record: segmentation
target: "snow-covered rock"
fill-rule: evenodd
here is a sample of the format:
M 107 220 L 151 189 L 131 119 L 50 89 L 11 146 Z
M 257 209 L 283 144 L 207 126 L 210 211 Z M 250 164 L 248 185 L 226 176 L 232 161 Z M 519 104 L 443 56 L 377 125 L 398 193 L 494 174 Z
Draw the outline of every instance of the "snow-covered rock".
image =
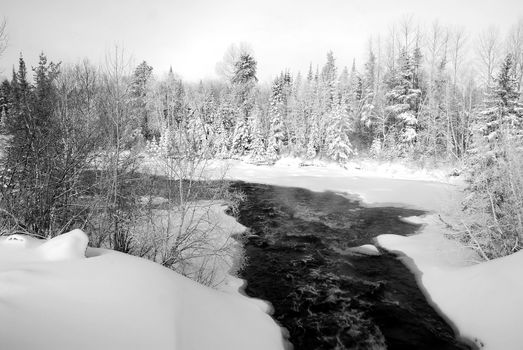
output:
M 357 255 L 362 255 L 377 256 L 381 254 L 377 248 L 373 245 L 369 244 L 366 244 L 361 246 L 355 247 L 351 247 L 343 249 L 344 250 L 335 248 L 333 249 L 342 254 L 352 255 L 356 254 Z

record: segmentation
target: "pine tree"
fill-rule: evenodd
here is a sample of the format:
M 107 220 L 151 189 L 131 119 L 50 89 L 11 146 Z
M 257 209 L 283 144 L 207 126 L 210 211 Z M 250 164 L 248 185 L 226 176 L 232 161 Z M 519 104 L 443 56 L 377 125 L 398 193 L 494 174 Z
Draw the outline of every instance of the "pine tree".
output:
M 503 137 L 509 137 L 511 138 L 520 136 L 523 129 L 523 109 L 522 105 L 519 101 L 519 90 L 516 76 L 513 70 L 513 60 L 511 55 L 509 54 L 502 63 L 498 77 L 495 80 L 495 87 L 489 90 L 485 104 L 485 108 L 480 114 L 481 131 L 488 141 L 493 145 Z M 505 136 L 500 134 L 505 132 Z
M 417 88 L 416 83 L 418 80 L 415 73 L 415 66 L 412 61 L 412 57 L 405 51 L 400 54 L 398 70 L 391 71 L 389 74 L 388 84 L 390 89 L 386 96 L 388 105 L 386 111 L 388 118 L 388 123 L 394 142 L 398 142 L 410 147 L 415 142 L 417 135 L 418 113 L 421 94 L 421 90 Z
M 327 52 L 327 61 L 323 67 L 321 73 L 321 89 L 323 101 L 325 108 L 324 113 L 328 113 L 331 109 L 335 102 L 336 97 L 337 81 L 337 68 L 335 63 L 335 59 L 332 51 Z
M 13 74 L 11 96 L 12 105 L 6 116 L 6 132 L 11 136 L 2 170 L 2 195 L 4 208 L 17 218 L 17 224 L 30 232 L 46 236 L 51 235 L 55 225 L 61 225 L 65 219 L 62 212 L 67 197 L 62 194 L 69 191 L 69 180 L 73 173 L 71 165 L 67 163 L 68 158 L 64 151 L 59 123 L 54 113 L 57 101 L 56 89 L 54 82 L 59 72 L 59 66 L 53 63 L 48 63 L 46 57 L 42 54 L 34 75 L 35 85 L 31 85 L 27 79 L 27 72 L 24 60 L 20 57 L 18 72 Z
M 326 145 L 327 143 L 326 155 L 331 159 L 337 162 L 342 163 L 347 162 L 351 156 L 356 153 L 349 139 L 348 134 L 349 130 L 347 109 L 343 105 L 337 104 L 332 110 L 329 116 L 329 124 Z
M 306 147 L 306 155 L 307 159 L 313 159 L 318 155 L 319 149 L 319 138 L 320 140 L 319 132 L 319 128 L 318 123 L 315 117 L 312 117 L 310 122 L 311 126 L 310 127 L 310 131 L 307 144 Z
M 268 149 L 268 153 L 273 159 L 281 154 L 284 138 L 283 126 L 281 116 L 281 111 L 280 102 L 274 100 L 271 101 L 270 114 L 270 122 L 271 120 L 270 129 L 270 135 Z
M 262 116 L 261 110 L 257 106 L 251 122 L 252 128 L 251 133 L 253 136 L 251 151 L 251 156 L 252 160 L 257 161 L 263 161 L 267 156 L 267 152 L 262 122 L 261 120 Z
M 523 107 L 520 101 L 520 93 L 511 55 L 509 53 L 501 64 L 500 71 L 494 82 L 494 86 L 486 97 L 485 105 L 478 115 L 476 126 L 477 131 L 469 161 L 471 174 L 470 195 L 466 204 L 475 216 L 479 213 L 478 219 L 483 221 L 481 227 L 472 229 L 477 230 L 475 240 L 480 243 L 480 248 L 490 257 L 503 256 L 521 248 L 521 240 L 523 236 L 523 179 L 522 175 L 523 165 Z
M 243 53 L 239 58 L 234 64 L 234 74 L 231 80 L 232 84 L 245 84 L 251 82 L 257 82 L 258 80 L 256 76 L 257 63 L 253 56 L 249 55 L 251 54 Z
M 4 128 L 3 129 L 4 123 L 6 118 L 9 113 L 11 106 L 11 86 L 8 80 L 7 79 L 2 82 L 2 83 L 0 87 L 0 132 L 2 132 Z
M 288 138 L 283 120 L 287 117 L 287 106 L 289 91 L 290 93 L 291 79 L 289 73 L 283 73 L 278 76 L 273 83 L 272 87 L 269 110 L 270 131 L 268 149 L 269 155 L 274 158 L 280 155 L 283 146 L 287 144 Z
M 248 122 L 242 117 L 240 117 L 234 129 L 231 147 L 231 154 L 242 156 L 249 152 L 251 147 L 252 137 L 248 126 Z
M 149 112 L 147 107 L 148 83 L 152 75 L 153 68 L 144 61 L 136 67 L 136 68 L 132 77 L 131 86 L 131 96 L 134 110 L 142 134 L 145 139 L 148 140 L 153 136 L 149 124 Z

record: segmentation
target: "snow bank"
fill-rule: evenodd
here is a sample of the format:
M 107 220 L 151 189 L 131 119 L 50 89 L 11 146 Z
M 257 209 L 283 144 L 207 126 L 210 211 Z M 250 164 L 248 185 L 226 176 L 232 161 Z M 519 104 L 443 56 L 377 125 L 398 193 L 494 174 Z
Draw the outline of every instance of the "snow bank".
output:
M 408 237 L 392 235 L 382 235 L 377 238 L 379 245 L 389 250 L 404 253 L 409 259 L 403 259 L 416 273 L 428 296 L 441 312 L 453 322 L 461 336 L 471 339 L 482 349 L 495 349 L 514 350 L 521 349 L 521 334 L 523 330 L 523 319 L 521 295 L 523 295 L 523 251 L 510 256 L 477 264 L 478 258 L 475 254 L 456 243 L 445 239 L 441 234 L 445 230 L 434 225 L 428 225 L 421 234 Z
M 182 242 L 178 248 L 183 256 L 184 264 L 178 267 L 184 275 L 191 277 L 203 274 L 207 279 L 208 284 L 224 290 L 232 290 L 225 285 L 230 284 L 230 280 L 234 278 L 228 275 L 235 262 L 234 259 L 238 253 L 239 244 L 232 236 L 245 232 L 246 228 L 237 222 L 234 217 L 226 214 L 227 206 L 224 201 L 201 201 L 186 202 L 183 207 L 174 207 L 170 209 L 154 209 L 146 219 L 138 224 L 132 231 L 133 239 L 138 242 L 143 242 L 144 247 L 150 242 L 160 242 L 161 249 L 172 247 L 179 234 L 183 235 Z M 162 198 L 158 197 L 155 202 L 162 202 Z M 237 289 L 234 285 L 233 289 Z
M 39 240 L 21 235 L 0 237 L 0 348 L 13 350 L 20 349 L 249 349 L 285 349 L 281 328 L 254 303 L 245 298 L 204 287 L 155 263 L 128 255 L 108 250 L 87 248 L 87 237 L 83 232 L 76 230 L 48 241 Z
M 321 166 L 299 166 L 303 162 L 298 162 L 293 159 L 284 159 L 271 166 L 258 166 L 238 161 L 229 161 L 225 166 L 223 162 L 214 162 L 207 171 L 209 177 L 221 175 L 224 168 L 228 168 L 226 176 L 231 179 L 282 186 L 307 188 L 313 191 L 332 191 L 352 195 L 361 200 L 367 205 L 389 205 L 439 211 L 444 210 L 448 203 L 460 201 L 456 198 L 459 184 L 442 175 L 432 176 L 428 171 L 421 172 L 398 166 L 403 171 L 398 173 L 390 170 L 396 167 L 389 165 L 384 165 L 373 170 L 367 165 L 360 168 L 343 168 L 334 164 L 325 163 Z

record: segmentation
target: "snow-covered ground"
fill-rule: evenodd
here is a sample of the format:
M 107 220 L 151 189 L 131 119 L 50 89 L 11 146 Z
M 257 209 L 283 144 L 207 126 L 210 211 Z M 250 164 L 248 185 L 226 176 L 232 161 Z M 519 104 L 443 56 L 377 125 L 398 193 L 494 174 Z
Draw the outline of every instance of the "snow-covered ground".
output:
M 406 255 L 403 260 L 417 276 L 427 296 L 457 329 L 460 335 L 476 342 L 479 347 L 485 349 L 521 349 L 523 329 L 523 252 L 490 262 L 480 262 L 477 253 L 444 236 L 450 233 L 446 223 L 458 224 L 460 220 L 460 204 L 463 186 L 459 179 L 446 176 L 450 171 L 422 171 L 392 164 L 374 163 L 353 163 L 343 168 L 330 164 L 319 164 L 312 166 L 303 166 L 300 160 L 284 159 L 271 166 L 258 166 L 237 161 L 228 162 L 228 176 L 233 179 L 277 185 L 301 187 L 316 191 L 327 190 L 354 195 L 368 205 L 394 205 L 427 210 L 427 214 L 421 217 L 403 218 L 408 221 L 423 224 L 421 232 L 413 236 L 379 235 L 375 244 L 392 251 L 402 252 Z M 367 246 L 361 251 L 373 253 L 373 249 Z
M 205 287 L 155 263 L 128 255 L 108 250 L 87 248 L 87 236 L 79 229 L 45 242 L 20 235 L 0 237 L 0 348 L 13 350 L 22 349 L 192 349 L 242 349 L 285 349 L 281 328 L 254 303 L 237 295 L 218 291 Z

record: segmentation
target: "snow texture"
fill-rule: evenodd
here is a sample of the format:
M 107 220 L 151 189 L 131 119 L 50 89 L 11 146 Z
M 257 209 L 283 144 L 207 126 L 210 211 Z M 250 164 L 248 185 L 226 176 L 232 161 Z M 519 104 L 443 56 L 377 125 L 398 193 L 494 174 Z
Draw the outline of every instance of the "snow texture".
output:
M 285 344 L 282 335 L 282 329 L 255 303 L 244 297 L 207 288 L 153 262 L 113 251 L 102 249 L 87 248 L 87 236 L 79 229 L 47 241 L 40 240 L 22 235 L 14 235 L 0 238 L 0 348 L 13 350 L 22 349 L 181 349 L 239 349 L 285 349 Z

